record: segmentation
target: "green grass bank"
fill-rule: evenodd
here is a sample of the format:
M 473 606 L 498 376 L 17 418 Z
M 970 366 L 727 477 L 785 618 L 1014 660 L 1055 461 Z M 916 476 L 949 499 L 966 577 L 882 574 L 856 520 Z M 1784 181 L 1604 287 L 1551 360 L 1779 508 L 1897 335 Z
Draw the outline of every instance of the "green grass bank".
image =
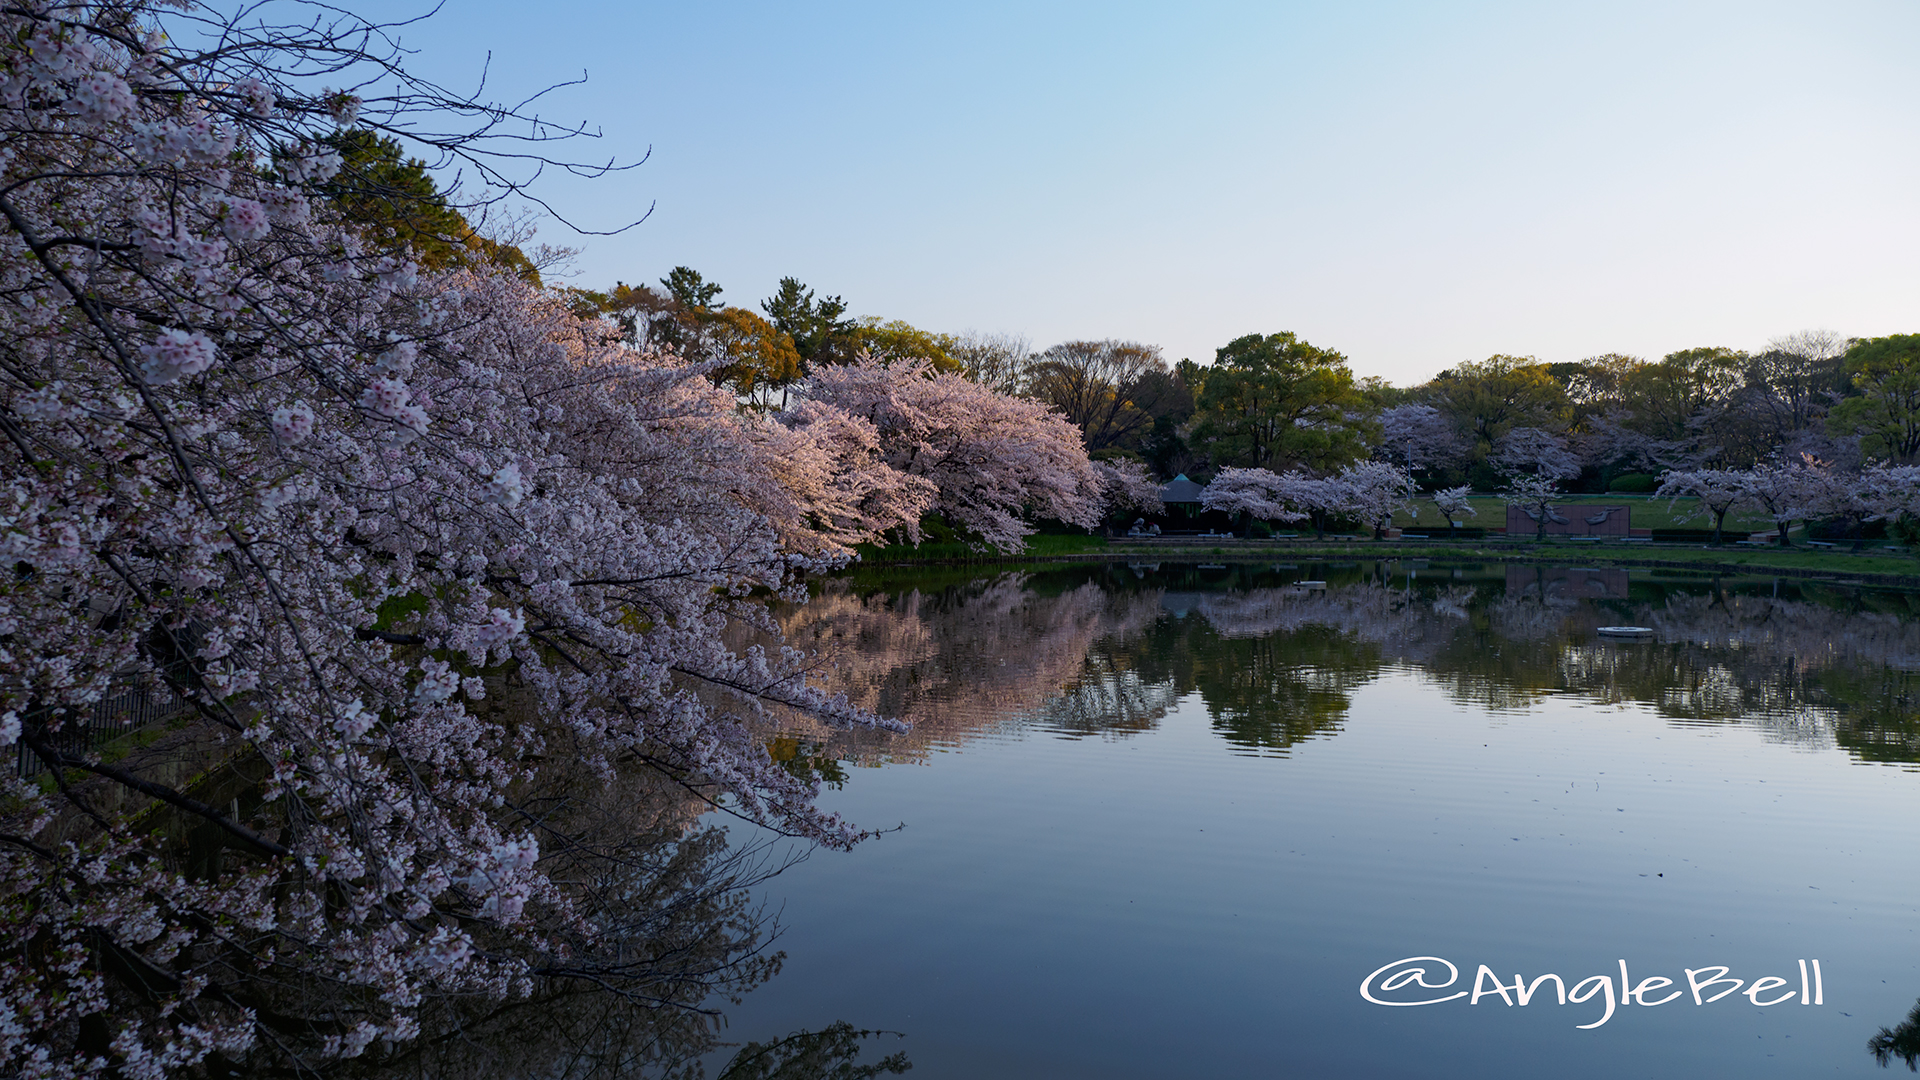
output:
M 1023 553 L 1009 554 L 979 550 L 958 542 L 861 548 L 862 565 L 949 567 L 1100 560 L 1131 561 L 1339 560 L 1343 561 L 1401 559 L 1474 560 L 1658 569 L 1684 569 L 1710 573 L 1832 579 L 1920 589 L 1920 558 L 1869 543 L 1856 553 L 1841 545 L 1832 549 L 1719 547 L 1700 544 L 1491 537 L 1474 541 L 1400 539 L 1317 541 L 1308 534 L 1296 539 L 1259 540 L 1186 538 L 1145 541 L 1078 535 L 1038 535 L 1030 538 Z

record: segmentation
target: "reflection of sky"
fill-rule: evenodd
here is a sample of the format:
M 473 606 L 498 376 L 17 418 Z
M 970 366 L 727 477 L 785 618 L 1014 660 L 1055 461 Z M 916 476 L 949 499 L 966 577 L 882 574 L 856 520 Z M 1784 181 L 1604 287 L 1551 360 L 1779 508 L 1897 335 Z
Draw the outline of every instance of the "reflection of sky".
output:
M 1915 654 L 1916 625 L 1887 597 L 1811 599 L 1611 582 L 1601 604 L 1526 585 L 1585 577 L 1547 572 L 1517 583 L 1499 570 L 1396 590 L 1356 581 L 1322 590 L 1211 587 L 1162 575 L 1104 591 L 1087 578 L 1006 579 L 904 601 L 877 593 L 830 609 L 849 627 L 883 609 L 915 623 L 867 636 L 914 647 L 868 654 L 894 694 L 917 684 L 935 699 L 936 750 L 852 773 L 827 804 L 861 824 L 907 826 L 846 856 L 821 855 L 778 880 L 767 897 L 785 907 L 787 971 L 733 1014 L 731 1031 L 746 1039 L 838 1020 L 907 1032 L 917 1076 L 1778 1076 L 1877 1074 L 1864 1040 L 1904 1016 L 1920 991 L 1919 773 L 1857 764 L 1920 756 L 1902 664 Z M 1611 975 L 1624 957 L 1639 979 L 1725 963 L 1736 977 L 1797 976 L 1796 959 L 1822 960 L 1828 1005 L 1756 1008 L 1736 996 L 1708 1006 L 1625 1007 L 1601 1030 L 1577 1031 L 1599 1008 L 1465 1004 L 1386 1010 L 1358 998 L 1360 977 L 1395 958 L 1429 954 L 1512 974 Z M 1591 631 L 1624 618 L 1659 628 L 1659 641 L 1615 645 Z
M 1920 867 L 1913 862 L 1917 776 L 1856 765 L 1838 752 L 1784 753 L 1751 727 L 1675 728 L 1645 710 L 1550 695 L 1522 716 L 1489 717 L 1411 671 L 1390 669 L 1355 691 L 1340 737 L 1301 745 L 1288 760 L 1230 755 L 1196 697 L 1179 702 L 1154 729 L 1123 740 L 1059 740 L 1004 731 L 918 766 L 860 770 L 827 803 L 857 821 L 907 826 L 846 856 L 820 856 L 778 880 L 771 895 L 785 905 L 787 970 L 733 1014 L 731 1032 L 745 1038 L 838 1020 L 908 1032 L 916 1076 L 1781 1077 L 1878 1074 L 1862 1047 L 1876 1028 L 1900 1019 L 1920 991 Z M 1572 1004 L 1381 1009 L 1358 998 L 1359 978 L 1392 959 L 1429 953 L 1504 973 L 1606 974 L 1624 957 L 1639 977 L 1725 963 L 1738 975 L 1793 974 L 1796 958 L 1823 960 L 1827 1006 L 1756 1009 L 1741 1000 L 1624 1010 L 1597 1032 L 1574 1030 L 1598 1016 Z

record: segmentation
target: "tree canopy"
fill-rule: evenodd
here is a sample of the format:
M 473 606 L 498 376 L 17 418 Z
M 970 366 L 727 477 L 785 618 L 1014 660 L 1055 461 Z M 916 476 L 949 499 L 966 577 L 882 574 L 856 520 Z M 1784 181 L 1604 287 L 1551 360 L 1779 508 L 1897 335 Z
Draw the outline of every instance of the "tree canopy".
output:
M 539 271 L 518 247 L 481 236 L 440 190 L 423 160 L 406 157 L 398 140 L 362 129 L 349 129 L 328 134 L 319 141 L 340 154 L 340 172 L 315 188 L 359 228 L 362 236 L 387 249 L 408 251 L 419 264 L 431 270 L 489 265 L 510 271 L 537 286 L 541 283 Z
M 1361 456 L 1375 431 L 1364 415 L 1366 404 L 1341 353 L 1302 342 L 1293 332 L 1242 336 L 1217 351 L 1215 364 L 1204 372 L 1195 405 L 1194 446 L 1210 454 L 1216 464 L 1282 470 L 1298 465 L 1324 472 Z
M 1920 333 L 1869 339 L 1855 343 L 1844 356 L 1845 370 L 1856 393 L 1833 408 L 1829 427 L 1837 433 L 1862 437 L 1864 451 L 1872 456 L 1885 456 L 1902 463 L 1912 463 L 1920 453 Z
M 1496 355 L 1484 361 L 1463 363 L 1436 376 L 1428 386 L 1434 403 L 1446 412 L 1470 441 L 1469 454 L 1474 461 L 1483 461 L 1507 433 L 1517 427 L 1550 429 L 1563 425 L 1569 417 L 1571 399 L 1565 386 L 1550 373 L 1547 366 L 1531 358 Z

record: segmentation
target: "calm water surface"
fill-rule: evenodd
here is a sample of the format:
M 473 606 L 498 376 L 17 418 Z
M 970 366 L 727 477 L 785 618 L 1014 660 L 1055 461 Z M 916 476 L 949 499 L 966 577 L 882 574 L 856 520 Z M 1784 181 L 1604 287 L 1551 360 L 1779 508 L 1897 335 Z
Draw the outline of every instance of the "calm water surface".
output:
M 910 1055 L 916 1077 L 1792 1077 L 1881 1074 L 1865 1045 L 1920 998 L 1920 739 L 1912 695 L 1920 685 L 1920 599 L 1817 583 L 1660 578 L 1626 571 L 1369 563 L 1341 565 L 1094 567 L 1043 573 L 840 580 L 785 618 L 790 636 L 839 660 L 827 681 L 873 708 L 916 721 L 908 738 L 799 731 L 775 742 L 776 752 L 834 782 L 822 802 L 867 827 L 903 826 L 846 854 L 820 852 L 762 887 L 784 928 L 785 970 L 727 1014 L 729 1039 L 764 1039 L 841 1020 L 903 1034 L 873 1045 Z M 1361 982 L 1383 965 L 1417 956 L 1429 982 L 1457 981 L 1433 991 L 1387 971 L 1370 988 L 1383 1000 L 1416 1001 L 1481 988 L 1479 999 L 1390 1008 L 1363 999 Z M 1548 979 L 1524 1007 L 1493 989 L 1550 973 L 1591 997 L 1562 1005 Z M 1721 965 L 1739 991 L 1695 1005 L 1684 969 L 1705 983 Z M 1619 989 L 1622 960 L 1643 997 L 1592 1028 Z M 1654 628 L 1653 641 L 1609 643 L 1594 628 L 1623 622 Z M 1801 961 L 1819 961 L 1821 1004 L 1801 1004 Z

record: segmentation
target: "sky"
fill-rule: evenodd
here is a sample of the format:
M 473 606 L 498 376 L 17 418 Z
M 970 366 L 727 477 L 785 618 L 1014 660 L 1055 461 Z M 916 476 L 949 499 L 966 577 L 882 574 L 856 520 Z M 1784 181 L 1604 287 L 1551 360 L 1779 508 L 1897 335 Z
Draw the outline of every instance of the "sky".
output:
M 1910 2 L 1308 3 L 680 3 L 447 0 L 436 15 L 401 32 L 416 71 L 469 90 L 492 53 L 486 96 L 507 99 L 586 74 L 542 100 L 543 116 L 593 125 L 601 136 L 577 154 L 643 164 L 590 181 L 548 173 L 533 188 L 573 223 L 601 231 L 646 218 L 618 236 L 577 236 L 555 221 L 539 239 L 579 247 L 572 284 L 651 283 L 683 264 L 724 286 L 723 301 L 754 306 L 789 275 L 868 314 L 948 333 L 969 329 L 1025 335 L 1036 348 L 1078 338 L 1138 340 L 1202 362 L 1236 336 L 1287 330 L 1347 356 L 1355 372 L 1408 386 L 1460 361 L 1510 353 L 1555 363 L 1614 351 L 1649 358 L 1707 344 L 1753 349 L 1794 330 L 1825 328 L 1860 337 L 1920 331 L 1920 6 Z

